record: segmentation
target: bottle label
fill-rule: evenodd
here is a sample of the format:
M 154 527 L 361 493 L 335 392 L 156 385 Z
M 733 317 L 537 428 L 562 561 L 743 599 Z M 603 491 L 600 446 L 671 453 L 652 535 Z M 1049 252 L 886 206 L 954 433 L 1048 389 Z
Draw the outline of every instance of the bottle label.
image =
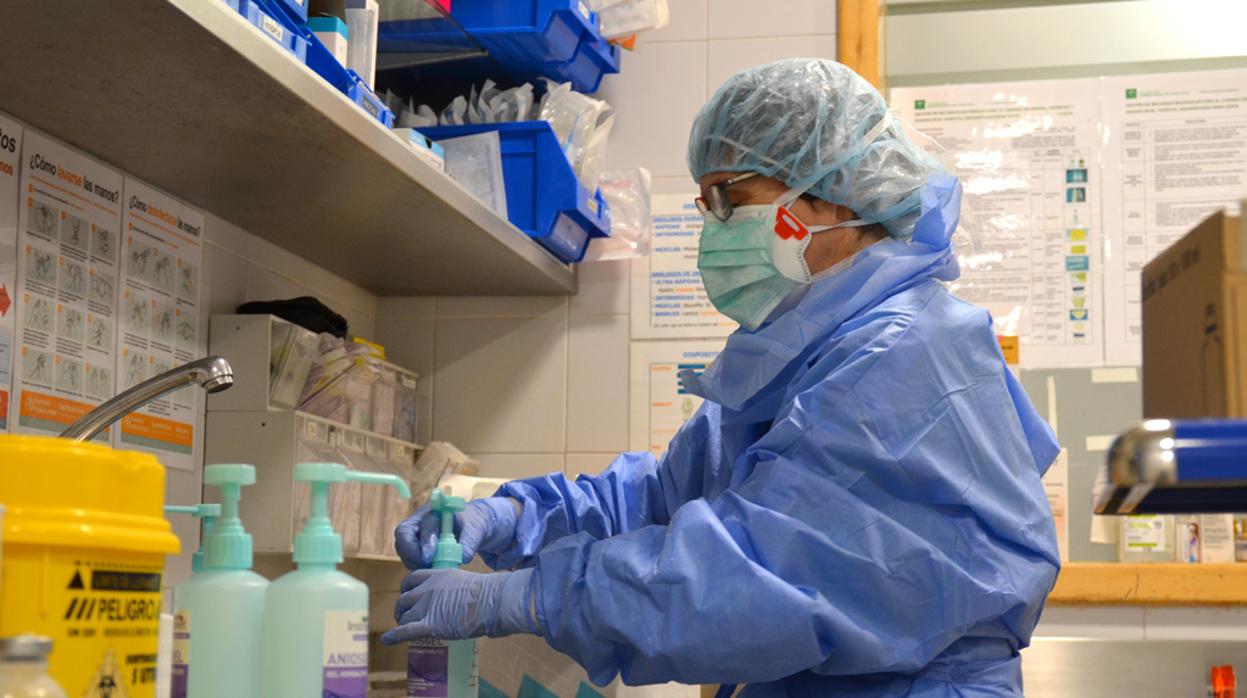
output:
M 1134 515 L 1125 517 L 1125 543 L 1127 549 L 1135 551 L 1150 551 L 1158 553 L 1165 553 L 1168 547 L 1165 534 L 1165 527 L 1163 518 L 1158 515 Z
M 323 695 L 338 698 L 366 698 L 368 686 L 368 614 L 361 611 L 326 611 L 324 624 Z
M 407 698 L 448 698 L 449 660 L 449 643 L 431 638 L 423 638 L 410 642 L 408 654 L 408 683 Z
M 187 698 L 188 690 L 190 655 L 191 615 L 189 610 L 182 609 L 177 611 L 174 617 L 172 663 L 172 671 L 170 691 L 171 698 Z

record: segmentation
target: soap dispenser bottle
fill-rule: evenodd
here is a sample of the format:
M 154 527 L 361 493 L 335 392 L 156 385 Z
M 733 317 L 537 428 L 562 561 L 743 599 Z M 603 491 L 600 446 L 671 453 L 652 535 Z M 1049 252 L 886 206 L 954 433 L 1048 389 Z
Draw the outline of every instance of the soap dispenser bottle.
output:
M 267 592 L 264 611 L 262 695 L 266 698 L 302 698 L 328 696 L 339 698 L 366 698 L 368 688 L 368 590 L 365 584 L 336 568 L 343 560 L 342 537 L 333 529 L 329 515 L 329 486 L 351 481 L 393 486 L 406 498 L 411 497 L 407 483 L 395 475 L 350 471 L 343 465 L 333 463 L 301 463 L 295 467 L 295 480 L 311 485 L 310 513 L 294 541 L 294 561 L 298 568 L 274 581 Z
M 478 698 L 478 645 L 476 639 L 453 641 L 423 638 L 409 643 L 408 654 L 408 675 L 407 698 Z M 465 509 L 465 499 L 434 490 L 431 495 L 429 503 L 431 511 L 440 517 L 440 530 L 431 569 L 456 569 L 462 564 L 462 547 L 454 536 L 454 514 Z
M 171 698 L 259 698 L 259 688 L 261 625 L 265 593 L 270 582 L 252 571 L 252 540 L 239 519 L 240 488 L 256 483 L 255 468 L 249 464 L 207 465 L 204 469 L 204 485 L 221 487 L 220 516 L 203 539 L 201 568 L 174 591 L 174 659 Z

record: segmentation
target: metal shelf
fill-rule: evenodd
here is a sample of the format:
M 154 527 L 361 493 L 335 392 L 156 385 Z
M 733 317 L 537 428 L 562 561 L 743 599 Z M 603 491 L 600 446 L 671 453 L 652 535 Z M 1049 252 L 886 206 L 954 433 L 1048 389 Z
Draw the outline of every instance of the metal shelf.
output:
M 113 165 L 381 295 L 567 294 L 576 291 L 575 273 L 440 172 L 427 165 L 400 140 L 218 0 L 111 0 L 104 2 L 47 0 L 12 4 L 5 16 L 8 41 L 0 42 L 0 109 Z

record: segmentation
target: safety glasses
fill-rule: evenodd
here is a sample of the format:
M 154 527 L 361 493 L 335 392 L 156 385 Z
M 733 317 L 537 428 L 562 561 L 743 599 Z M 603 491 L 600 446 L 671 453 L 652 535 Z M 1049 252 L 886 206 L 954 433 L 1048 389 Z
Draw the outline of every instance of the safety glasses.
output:
M 695 200 L 698 209 L 703 215 L 712 214 L 721 222 L 727 222 L 732 215 L 734 206 L 727 191 L 729 187 L 757 176 L 756 171 L 739 175 L 711 186 L 707 188 L 706 196 L 699 196 Z

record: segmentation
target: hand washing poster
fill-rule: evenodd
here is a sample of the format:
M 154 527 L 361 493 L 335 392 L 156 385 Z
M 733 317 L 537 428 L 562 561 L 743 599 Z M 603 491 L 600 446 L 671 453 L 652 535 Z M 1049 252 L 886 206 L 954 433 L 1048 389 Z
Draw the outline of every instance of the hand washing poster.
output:
M 650 255 L 631 262 L 631 338 L 636 339 L 721 337 L 731 333 L 738 325 L 717 311 L 707 297 L 697 266 L 699 239 L 703 217 L 694 204 L 695 192 L 685 195 L 656 195 L 652 202 L 652 242 Z
M 991 311 L 998 335 L 1019 337 L 1021 365 L 1025 367 L 1100 366 L 1104 357 L 1103 250 L 1104 233 L 1100 224 L 1100 181 L 1098 137 L 1097 79 L 1045 81 L 893 89 L 891 106 L 908 123 L 934 141 L 911 135 L 916 142 L 942 155 L 964 184 L 963 222 L 972 235 L 956 247 L 963 274 L 949 288 L 959 297 Z
M 720 354 L 725 342 L 721 340 L 709 341 L 632 342 L 630 362 L 631 406 L 629 448 L 635 451 L 649 451 L 659 456 L 666 451 L 669 443 L 683 424 L 694 415 L 703 402 L 701 398 L 685 391 L 679 379 L 679 373 L 687 369 L 699 374 Z
M 8 414 L 12 381 L 12 373 L 15 307 L 14 296 L 16 289 L 17 235 L 19 219 L 19 179 L 21 175 L 21 161 L 23 127 L 0 114 L 0 432 L 8 430 Z
M 26 131 L 23 141 L 17 255 L 18 269 L 14 400 L 9 412 L 16 432 L 56 434 L 114 393 L 114 356 L 118 271 L 118 233 L 121 221 L 122 175 L 36 132 Z M 104 443 L 111 443 L 110 430 L 96 438 Z
M 206 344 L 199 335 L 200 293 L 204 214 L 134 179 L 126 177 L 121 247 L 120 321 L 116 367 L 121 389 L 127 389 L 176 366 L 204 356 Z M 155 454 L 167 467 L 193 471 L 202 442 L 199 388 L 187 387 L 165 395 L 122 419 L 118 445 Z

